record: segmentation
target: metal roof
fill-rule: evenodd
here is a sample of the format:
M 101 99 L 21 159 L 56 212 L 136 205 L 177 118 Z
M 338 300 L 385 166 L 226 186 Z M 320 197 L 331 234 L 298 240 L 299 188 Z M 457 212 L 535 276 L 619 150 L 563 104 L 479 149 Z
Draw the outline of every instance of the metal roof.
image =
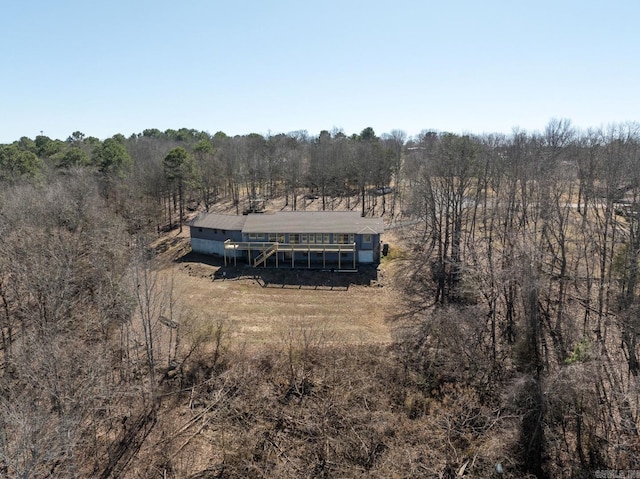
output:
M 190 224 L 190 226 L 213 229 L 230 230 L 234 230 L 238 231 L 242 230 L 244 224 L 247 217 L 246 216 L 232 215 L 228 215 L 213 213 L 202 213 L 195 218 Z
M 367 233 L 382 233 L 384 229 L 383 219 L 379 218 L 364 218 L 357 212 L 316 211 L 312 212 L 304 211 L 280 212 L 272 214 L 256 214 L 248 215 L 242 233 Z
M 378 234 L 384 232 L 384 224 L 382 218 L 361 217 L 358 212 L 344 211 L 297 211 L 295 212 L 278 212 L 270 214 L 250 214 L 245 216 L 227 215 L 212 213 L 203 213 L 191 222 L 191 226 L 213 229 L 236 230 L 245 233 L 339 233 Z

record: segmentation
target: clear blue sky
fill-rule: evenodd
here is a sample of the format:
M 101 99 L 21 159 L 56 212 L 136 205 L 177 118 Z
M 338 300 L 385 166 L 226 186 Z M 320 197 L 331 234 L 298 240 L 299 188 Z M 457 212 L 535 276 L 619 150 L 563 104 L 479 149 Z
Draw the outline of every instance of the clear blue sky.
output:
M 119 132 L 126 136 L 150 128 L 186 128 L 231 134 L 269 133 L 340 128 L 350 135 L 370 125 L 379 134 L 400 128 L 412 136 L 427 128 L 460 133 L 509 132 L 515 127 L 527 130 L 541 130 L 551 118 L 568 118 L 578 127 L 595 127 L 612 123 L 640 120 L 640 0 L 591 1 L 587 0 L 501 0 L 395 0 L 322 0 L 169 0 L 3 0 L 1 6 L 0 50 L 3 67 L 0 74 L 0 144 L 41 134 L 65 140 L 74 130 L 103 139 Z

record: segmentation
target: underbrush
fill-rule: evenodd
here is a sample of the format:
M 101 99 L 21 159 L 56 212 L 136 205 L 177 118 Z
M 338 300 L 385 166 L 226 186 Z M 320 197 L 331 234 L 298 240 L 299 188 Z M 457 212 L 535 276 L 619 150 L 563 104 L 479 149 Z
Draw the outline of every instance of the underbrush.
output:
M 174 385 L 176 394 L 168 394 L 156 431 L 134 467 L 137 477 L 151 477 L 157 470 L 169 477 L 351 477 L 363 475 L 370 477 L 437 477 L 447 471 L 458 471 L 462 468 L 476 476 L 489 477 L 496 462 L 508 457 L 514 426 L 512 419 L 502 419 L 500 410 L 483 403 L 474 388 L 451 384 L 429 389 L 418 374 L 403 369 L 390 350 L 380 346 L 331 347 L 319 336 L 293 330 L 280 345 L 250 357 L 241 351 L 232 351 L 214 368 L 198 362 L 201 371 L 191 371 L 189 377 L 199 379 L 197 383 Z M 156 454 L 159 446 L 166 453 Z

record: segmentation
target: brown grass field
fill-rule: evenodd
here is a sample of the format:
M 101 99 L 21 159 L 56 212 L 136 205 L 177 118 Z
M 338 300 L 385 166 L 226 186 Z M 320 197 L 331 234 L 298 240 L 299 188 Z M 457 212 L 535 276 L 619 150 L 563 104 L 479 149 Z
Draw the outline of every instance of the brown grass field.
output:
M 326 343 L 341 344 L 388 344 L 391 340 L 389 320 L 398 304 L 399 293 L 394 287 L 392 279 L 395 262 L 384 260 L 378 267 L 362 268 L 356 273 L 335 273 L 313 270 L 281 270 L 257 268 L 241 265 L 225 267 L 222 259 L 190 252 L 188 227 L 180 234 L 170 232 L 153 244 L 161 261 L 161 274 L 173 282 L 178 304 L 185 312 L 192 323 L 205 325 L 222 320 L 232 345 L 244 347 L 250 350 L 275 345 L 284 340 L 288 331 L 302 329 L 315 331 L 322 334 Z M 383 240 L 389 243 L 391 235 L 384 235 Z

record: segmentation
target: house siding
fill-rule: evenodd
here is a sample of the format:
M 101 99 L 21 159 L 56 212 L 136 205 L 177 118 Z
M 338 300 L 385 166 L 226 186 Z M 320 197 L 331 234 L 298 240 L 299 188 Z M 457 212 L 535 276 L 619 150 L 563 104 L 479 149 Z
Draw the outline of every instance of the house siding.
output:
M 202 215 L 190 225 L 192 251 L 197 253 L 212 254 L 229 258 L 244 258 L 250 265 L 260 255 L 263 243 L 271 244 L 273 240 L 285 244 L 290 243 L 294 233 L 300 235 L 295 244 L 302 245 L 343 244 L 350 250 L 341 252 L 331 251 L 289 252 L 281 250 L 267 259 L 265 265 L 271 267 L 277 265 L 281 267 L 337 267 L 349 269 L 360 264 L 374 264 L 380 261 L 380 232 L 383 228 L 381 219 L 363 218 L 348 212 L 337 212 L 335 216 L 330 212 L 312 213 L 306 216 L 304 212 L 297 214 L 288 212 L 271 216 L 273 223 L 268 221 L 271 215 L 250 215 L 244 218 L 221 215 Z M 224 249 L 224 243 L 228 240 L 237 243 L 255 243 L 256 249 Z M 352 235 L 355 253 L 349 243 L 337 243 L 339 235 Z M 219 225 L 234 229 L 215 228 Z M 339 223 L 327 221 L 335 218 Z M 304 234 L 306 241 L 301 241 Z M 342 236 L 342 242 L 347 240 Z M 365 237 L 370 240 L 365 243 Z
M 374 263 L 374 255 L 372 250 L 359 250 L 358 253 L 358 262 L 364 264 L 370 264 Z
M 242 235 L 241 231 L 237 231 L 191 226 L 190 231 L 191 238 L 203 239 L 206 240 L 223 242 L 229 239 L 233 241 L 242 241 Z
M 364 238 L 368 233 L 366 234 L 360 234 L 356 235 L 356 248 L 358 252 L 358 262 L 361 263 L 368 264 L 379 263 L 380 259 L 380 243 L 381 235 L 371 233 L 371 242 L 365 242 Z
M 225 240 L 238 241 L 242 241 L 242 231 L 231 231 L 219 229 L 191 226 L 190 231 L 192 251 L 196 253 L 223 256 L 225 255 L 224 244 Z M 242 251 L 227 251 L 226 254 L 229 257 L 243 257 Z

